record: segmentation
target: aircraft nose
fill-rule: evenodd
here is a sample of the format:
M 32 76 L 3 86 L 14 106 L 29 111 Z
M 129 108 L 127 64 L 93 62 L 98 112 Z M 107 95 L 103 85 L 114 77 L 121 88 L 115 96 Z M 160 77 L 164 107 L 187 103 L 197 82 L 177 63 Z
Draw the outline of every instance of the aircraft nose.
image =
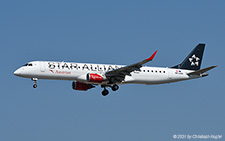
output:
M 14 75 L 18 76 L 21 75 L 21 69 L 17 69 L 14 73 Z

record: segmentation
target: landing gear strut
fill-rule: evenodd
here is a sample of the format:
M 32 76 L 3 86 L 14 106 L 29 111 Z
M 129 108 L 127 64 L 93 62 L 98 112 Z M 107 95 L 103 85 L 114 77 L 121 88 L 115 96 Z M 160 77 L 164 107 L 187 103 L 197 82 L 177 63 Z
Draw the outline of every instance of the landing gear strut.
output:
M 30 80 L 34 81 L 35 85 L 34 83 L 33 88 L 37 88 L 37 82 L 38 78 L 33 78 Z

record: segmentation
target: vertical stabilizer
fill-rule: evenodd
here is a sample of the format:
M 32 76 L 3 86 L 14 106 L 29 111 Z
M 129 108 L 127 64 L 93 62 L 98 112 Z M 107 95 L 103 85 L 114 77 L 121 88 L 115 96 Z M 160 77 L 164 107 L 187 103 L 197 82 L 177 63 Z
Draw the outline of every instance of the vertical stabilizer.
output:
M 198 44 L 187 57 L 186 57 L 182 63 L 176 66 L 172 67 L 173 68 L 183 69 L 192 70 L 199 70 L 201 66 L 201 61 L 202 63 L 203 56 L 205 45 L 206 44 Z

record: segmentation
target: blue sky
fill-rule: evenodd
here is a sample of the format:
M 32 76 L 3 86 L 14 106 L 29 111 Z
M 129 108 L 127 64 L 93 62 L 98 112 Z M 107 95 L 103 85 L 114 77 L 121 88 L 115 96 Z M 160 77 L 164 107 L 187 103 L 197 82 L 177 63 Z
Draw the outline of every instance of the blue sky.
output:
M 0 44 L 1 50 L 0 55 L 1 59 L 0 100 L 0 140 L 9 141 L 17 140 L 30 141 L 47 141 L 51 140 L 58 141 L 64 140 L 71 141 L 78 140 L 82 141 L 93 140 L 103 141 L 108 140 L 126 140 L 135 141 L 140 140 L 144 141 L 155 140 L 173 140 L 173 135 L 183 134 L 188 135 L 196 134 L 205 135 L 225 135 L 225 118 L 224 67 L 225 13 L 225 2 L 221 0 L 215 1 L 210 0 L 170 1 L 76 1 L 69 0 L 65 1 L 42 0 L 38 1 L 11 1 L 1 0 L 0 5 Z M 206 67 L 217 64 L 219 67 L 211 71 L 209 77 L 170 84 L 150 86 L 140 85 L 122 85 L 119 91 L 115 92 L 110 91 L 110 95 L 106 97 L 101 96 L 101 87 L 85 92 L 73 91 L 71 87 L 72 82 L 68 81 L 38 80 L 38 89 L 32 89 L 33 81 L 17 77 L 12 74 L 18 67 L 30 61 L 42 60 L 100 63 L 121 64 L 132 64 L 148 57 L 157 49 L 158 53 L 153 61 L 146 65 L 153 66 L 160 66 L 169 67 L 180 63 L 198 43 L 206 43 L 206 47 L 202 67 Z

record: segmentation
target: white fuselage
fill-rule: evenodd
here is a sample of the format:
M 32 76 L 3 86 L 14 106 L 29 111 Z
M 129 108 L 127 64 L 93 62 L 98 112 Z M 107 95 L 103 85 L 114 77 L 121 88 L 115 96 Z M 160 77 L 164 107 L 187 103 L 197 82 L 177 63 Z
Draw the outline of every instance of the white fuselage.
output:
M 28 78 L 48 79 L 63 80 L 71 80 L 76 81 L 93 84 L 106 84 L 109 82 L 107 81 L 103 81 L 99 83 L 88 82 L 86 77 L 88 73 L 92 73 L 101 74 L 103 77 L 107 71 L 111 71 L 125 66 L 123 65 L 114 65 L 100 64 L 78 63 L 63 62 L 41 61 L 34 61 L 29 63 L 25 66 L 23 66 L 14 72 L 15 75 Z M 139 71 L 135 71 L 130 73 L 130 75 L 126 75 L 124 80 L 120 83 L 119 84 L 133 83 L 140 84 L 145 84 L 149 85 L 154 84 L 160 84 L 173 82 L 202 77 L 198 75 L 196 76 L 190 76 L 186 74 L 194 71 L 189 70 L 175 69 L 170 68 L 152 67 L 142 66 Z

